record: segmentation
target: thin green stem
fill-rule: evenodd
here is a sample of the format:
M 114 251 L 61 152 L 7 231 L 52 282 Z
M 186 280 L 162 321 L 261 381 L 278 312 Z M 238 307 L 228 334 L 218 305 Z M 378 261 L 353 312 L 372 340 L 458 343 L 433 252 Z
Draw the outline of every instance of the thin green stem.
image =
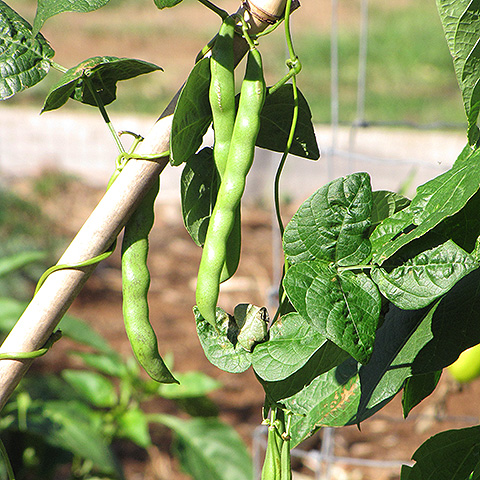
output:
M 112 135 L 115 142 L 120 153 L 124 153 L 125 150 L 117 133 L 109 117 L 104 104 L 101 98 L 98 93 L 95 89 L 91 81 L 88 77 L 84 77 L 86 83 L 91 93 L 100 112 Z
M 198 1 L 211 10 L 215 13 L 219 15 L 222 19 L 223 20 L 228 17 L 228 12 L 220 8 L 208 0 L 200 0 Z
M 249 46 L 250 50 L 252 50 L 256 48 L 255 44 L 252 39 L 248 32 L 249 28 L 248 24 L 242 15 L 237 15 L 237 16 L 240 21 L 242 25 L 242 33 Z
M 58 71 L 62 73 L 66 73 L 68 70 L 68 69 L 57 63 L 51 60 L 50 61 L 51 66 L 57 70 Z

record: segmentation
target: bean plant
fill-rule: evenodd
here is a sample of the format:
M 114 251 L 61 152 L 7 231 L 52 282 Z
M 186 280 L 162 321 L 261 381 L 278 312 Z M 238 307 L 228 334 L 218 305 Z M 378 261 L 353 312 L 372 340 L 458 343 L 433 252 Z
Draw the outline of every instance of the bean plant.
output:
M 443 369 L 453 363 L 462 352 L 480 343 L 479 315 L 480 247 L 480 176 L 479 131 L 480 27 L 477 2 L 461 0 L 436 0 L 463 99 L 467 121 L 466 145 L 450 169 L 420 186 L 412 199 L 391 191 L 373 191 L 368 172 L 356 172 L 323 185 L 303 203 L 285 226 L 280 208 L 280 177 L 289 153 L 312 161 L 320 158 L 308 102 L 296 85 L 302 62 L 296 55 L 290 28 L 291 14 L 298 5 L 289 0 L 276 6 L 245 2 L 236 13 L 227 12 L 207 0 L 200 1 L 220 17 L 219 33 L 199 52 L 191 73 L 175 99 L 168 151 L 136 155 L 134 147 L 126 151 L 104 108 L 116 98 L 116 82 L 161 69 L 142 60 L 96 56 L 68 69 L 53 62 L 54 50 L 39 31 L 50 16 L 69 10 L 89 11 L 102 7 L 109 0 L 89 0 L 79 3 L 47 0 L 40 1 L 32 27 L 7 5 L 1 1 L 2 41 L 0 93 L 5 99 L 41 81 L 52 67 L 64 73 L 45 98 L 43 112 L 59 108 L 70 99 L 98 107 L 119 149 L 112 185 L 128 163 L 145 160 L 156 162 L 168 154 L 171 167 L 182 168 L 181 197 L 184 225 L 195 243 L 203 249 L 198 274 L 194 315 L 199 339 L 208 360 L 224 372 L 239 373 L 252 368 L 265 393 L 263 420 L 269 431 L 262 480 L 292 479 L 290 450 L 323 427 L 359 425 L 401 394 L 404 416 L 435 390 Z M 276 310 L 269 313 L 265 307 L 242 302 L 230 313 L 218 305 L 220 284 L 233 276 L 240 261 L 241 200 L 257 147 L 282 153 L 274 183 L 275 211 L 283 241 L 284 260 Z M 150 190 L 127 225 L 139 221 L 123 247 L 124 319 L 136 359 L 154 380 L 174 384 L 178 381 L 161 357 L 149 322 L 146 298 L 149 279 L 145 264 L 153 203 L 157 192 Z M 480 426 L 442 432 L 426 441 L 413 455 L 414 465 L 402 467 L 401 480 L 432 478 L 462 480 L 480 478 Z M 271 85 L 265 84 L 261 52 L 263 35 L 284 35 L 288 53 L 286 75 Z M 100 255 L 74 265 L 58 265 L 47 271 L 39 284 L 59 269 L 79 268 L 99 262 L 113 251 L 115 244 Z M 154 0 L 160 10 L 180 4 L 179 0 Z M 234 70 L 242 55 L 248 56 L 244 73 Z M 205 134 L 213 126 L 214 144 L 204 147 Z M 241 81 L 240 92 L 235 91 L 235 78 Z M 227 478 L 247 478 L 238 472 Z

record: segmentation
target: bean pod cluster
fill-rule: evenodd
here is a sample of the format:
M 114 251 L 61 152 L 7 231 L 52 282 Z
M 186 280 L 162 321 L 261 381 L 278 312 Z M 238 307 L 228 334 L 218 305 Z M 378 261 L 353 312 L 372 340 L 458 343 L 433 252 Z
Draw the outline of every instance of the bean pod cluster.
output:
M 210 218 L 197 278 L 196 299 L 198 310 L 206 321 L 216 327 L 215 315 L 221 281 L 229 275 L 229 265 L 233 264 L 235 269 L 238 262 L 240 247 L 240 203 L 245 189 L 246 177 L 253 163 L 256 139 L 260 128 L 260 114 L 265 101 L 266 89 L 260 52 L 253 45 L 249 50 L 244 78 L 242 83 L 237 113 L 232 117 L 235 101 L 233 75 L 234 68 L 233 59 L 233 21 L 230 16 L 224 22 L 219 34 L 217 47 L 212 51 L 210 100 L 213 116 L 213 125 L 215 136 L 214 157 L 220 179 L 220 184 L 214 208 Z M 232 250 L 230 241 L 235 245 Z

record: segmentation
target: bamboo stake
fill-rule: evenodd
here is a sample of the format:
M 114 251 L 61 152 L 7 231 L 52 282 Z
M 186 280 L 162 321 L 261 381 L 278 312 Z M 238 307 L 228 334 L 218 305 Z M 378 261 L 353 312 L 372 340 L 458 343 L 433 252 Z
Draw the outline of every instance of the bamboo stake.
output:
M 99 255 L 109 248 L 158 175 L 162 172 L 168 162 L 168 157 L 156 161 L 146 160 L 130 160 L 123 170 L 105 194 L 57 263 L 59 264 L 76 264 Z M 78 269 L 57 270 L 47 278 L 1 346 L 0 353 L 33 351 L 42 347 L 50 336 L 94 270 L 95 265 Z M 157 154 L 169 150 L 169 142 L 173 113 L 180 90 L 179 90 L 137 150 L 139 155 Z M 0 411 L 34 360 L 5 360 L 0 360 Z M 276 16 L 284 10 L 285 0 L 266 0 L 266 7 L 262 9 L 262 0 L 255 0 L 255 7 Z M 246 54 L 246 43 L 237 36 L 235 47 L 238 61 Z M 267 27 L 268 23 L 260 21 L 256 16 L 255 31 L 260 31 Z M 244 4 L 239 10 L 243 15 L 248 8 Z

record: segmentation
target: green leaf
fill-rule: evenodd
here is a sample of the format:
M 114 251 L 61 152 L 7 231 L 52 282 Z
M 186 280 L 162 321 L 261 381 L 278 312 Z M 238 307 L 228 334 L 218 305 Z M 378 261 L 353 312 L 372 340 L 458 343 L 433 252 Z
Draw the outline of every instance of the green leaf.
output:
M 106 56 L 99 56 L 90 58 L 67 70 L 56 84 L 51 87 L 44 104 L 42 112 L 53 110 L 61 107 L 71 98 L 87 105 L 98 106 L 91 89 L 95 90 L 104 105 L 108 105 L 116 99 L 117 82 L 162 69 L 158 66 L 141 60 Z
M 170 161 L 172 165 L 177 166 L 187 161 L 198 149 L 201 145 L 205 134 L 212 120 L 212 116 L 208 93 L 210 82 L 210 67 L 209 58 L 203 58 L 193 68 L 179 96 L 175 109 L 172 124 L 170 144 Z
M 478 21 L 478 4 L 476 0 L 471 1 L 463 0 L 459 1 L 445 0 L 437 0 L 437 5 L 449 48 L 453 58 L 454 66 L 464 103 L 465 110 L 468 122 L 468 134 L 469 144 L 473 145 L 478 141 L 479 133 L 476 123 L 478 118 L 479 108 L 480 92 L 478 79 L 480 75 L 479 59 L 480 53 L 478 42 L 480 35 L 480 29 Z
M 255 144 L 259 147 L 278 152 L 284 152 L 290 132 L 290 128 L 293 116 L 294 107 L 293 88 L 291 84 L 285 84 L 273 93 L 267 95 L 261 114 L 261 124 L 259 133 Z M 290 149 L 290 154 L 309 159 L 316 160 L 320 157 L 318 146 L 312 121 L 312 115 L 308 104 L 302 93 L 298 90 L 298 99 L 299 107 L 297 124 L 292 145 Z
M 442 371 L 436 371 L 418 375 L 414 375 L 408 378 L 405 384 L 402 397 L 402 405 L 404 418 L 406 418 L 411 410 L 434 391 L 441 377 Z
M 312 261 L 293 265 L 287 271 L 283 283 L 286 292 L 292 304 L 302 317 L 324 336 L 362 363 L 367 362 L 372 352 L 376 329 L 380 313 L 381 299 L 377 288 L 370 278 L 362 273 L 356 274 L 351 271 L 337 271 L 333 265 L 318 261 Z
M 367 173 L 356 173 L 345 177 L 337 179 L 322 187 L 303 203 L 286 227 L 283 240 L 285 252 L 289 262 L 293 264 L 311 260 L 319 260 L 330 261 L 342 266 L 355 265 L 366 260 L 370 254 L 370 241 L 366 237 L 366 233 L 370 227 L 370 218 L 372 203 L 372 195 L 369 177 Z
M 129 439 L 137 445 L 145 449 L 149 447 L 152 443 L 149 431 L 147 415 L 138 407 L 129 407 L 129 409 L 116 416 L 118 427 L 117 435 L 120 437 Z
M 128 370 L 126 365 L 118 354 L 114 350 L 110 353 L 94 353 L 74 351 L 70 353 L 82 359 L 85 365 L 109 376 L 120 378 L 125 378 L 128 374 Z
M 371 228 L 375 227 L 384 220 L 399 211 L 407 207 L 410 203 L 409 199 L 398 193 L 381 190 L 381 191 L 372 191 L 372 198 L 373 202 L 371 214 Z
M 175 448 L 183 469 L 196 480 L 251 480 L 253 473 L 252 462 L 245 445 L 233 428 L 214 418 L 197 418 L 186 421 L 176 417 L 160 414 L 148 417 L 153 421 L 160 422 L 173 430 L 175 434 Z
M 34 29 L 36 33 L 41 29 L 45 21 L 49 18 L 60 13 L 67 12 L 78 12 L 85 13 L 93 11 L 102 7 L 107 4 L 110 0 L 74 0 L 76 1 L 68 0 L 38 0 L 37 5 L 37 10 L 34 22 Z
M 102 472 L 122 476 L 120 469 L 101 432 L 97 414 L 81 403 L 71 401 L 67 402 L 61 401 L 43 401 L 39 404 L 33 405 L 28 409 L 27 425 L 29 431 L 38 435 L 45 441 L 50 444 L 68 451 L 79 457 L 90 461 Z
M 154 0 L 154 4 L 158 7 L 157 8 L 161 9 L 173 7 L 180 3 L 181 3 L 182 0 Z
M 409 206 L 383 221 L 375 230 L 370 237 L 372 243 L 373 261 L 380 265 L 402 247 L 427 233 L 447 218 L 452 216 L 461 210 L 478 190 L 480 182 L 480 151 L 472 155 L 467 163 L 462 163 L 419 187 L 416 195 Z
M 374 268 L 371 272 L 372 278 L 384 296 L 398 307 L 407 310 L 412 310 L 425 307 L 441 296 L 448 292 L 458 281 L 479 266 L 476 260 L 450 240 L 445 243 L 428 251 L 423 252 L 390 271 L 384 268 Z M 389 269 L 388 261 L 383 265 Z
M 472 427 L 454 430 L 448 430 L 435 435 L 422 444 L 416 451 L 412 457 L 415 462 L 408 475 L 408 480 L 423 480 L 427 478 L 434 478 L 437 480 L 467 480 L 469 476 L 478 466 L 480 454 L 480 426 Z
M 0 277 L 5 276 L 30 264 L 46 258 L 46 252 L 38 251 L 22 251 L 24 252 L 19 252 L 12 255 L 8 255 L 7 257 L 0 258 Z
M 319 333 L 297 313 L 290 313 L 276 321 L 269 330 L 269 340 L 256 346 L 252 354 L 252 365 L 256 374 L 264 380 L 272 382 L 285 379 L 304 366 L 314 353 L 329 341 Z
M 248 369 L 251 364 L 251 353 L 246 350 L 236 342 L 236 337 L 237 329 L 234 319 L 225 312 L 221 308 L 217 307 L 216 314 L 216 319 L 218 331 L 206 321 L 202 317 L 196 306 L 193 310 L 196 322 L 198 336 L 207 359 L 214 365 L 222 370 L 231 373 L 239 373 Z
M 202 247 L 204 243 L 211 213 L 213 210 L 218 188 L 216 180 L 216 170 L 213 158 L 213 150 L 207 147 L 192 156 L 187 160 L 181 176 L 181 190 L 182 212 L 184 223 L 187 230 L 194 241 L 198 246 Z
M 0 40 L 0 99 L 4 100 L 40 82 L 47 74 L 51 66 L 51 59 L 55 53 L 46 40 L 42 35 L 32 35 L 32 26 L 4 2 L 0 0 L 0 23 L 1 27 Z
M 73 370 L 67 369 L 62 371 L 62 377 L 86 400 L 94 406 L 102 408 L 114 407 L 117 403 L 118 400 L 115 388 L 111 382 L 105 377 L 95 372 L 83 370 Z
M 213 391 L 219 389 L 222 385 L 220 382 L 201 372 L 193 371 L 183 373 L 175 373 L 175 377 L 179 380 L 179 384 L 161 384 L 158 388 L 158 394 L 163 397 L 171 399 L 194 398 L 207 395 Z

